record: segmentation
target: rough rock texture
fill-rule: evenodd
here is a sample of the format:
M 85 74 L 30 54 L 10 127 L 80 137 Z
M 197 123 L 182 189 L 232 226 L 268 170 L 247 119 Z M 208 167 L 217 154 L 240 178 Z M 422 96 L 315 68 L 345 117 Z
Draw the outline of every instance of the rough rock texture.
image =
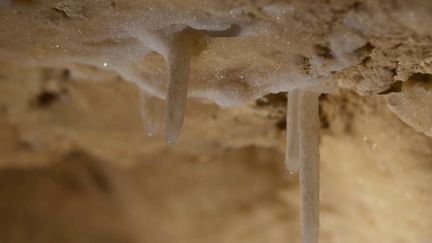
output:
M 193 45 L 190 81 L 190 96 L 205 97 L 225 106 L 252 100 L 271 92 L 287 91 L 296 88 L 313 86 L 321 90 L 327 90 L 337 85 L 354 89 L 363 94 L 373 94 L 388 90 L 396 81 L 405 81 L 414 73 L 432 73 L 431 41 L 432 32 L 428 25 L 432 20 L 432 3 L 427 0 L 405 1 L 349 1 L 343 0 L 321 1 L 218 1 L 214 0 L 116 1 L 2 1 L 0 7 L 0 46 L 1 60 L 19 68 L 68 67 L 76 77 L 103 79 L 105 74 L 118 75 L 137 84 L 150 94 L 165 98 L 168 75 L 165 62 L 169 63 L 174 57 L 178 36 L 184 36 Z M 10 70 L 5 76 L 13 76 Z
M 432 166 L 432 81 L 432 4 L 429 0 L 361 1 L 239 1 L 48 1 L 0 0 L 0 182 L 0 242 L 75 242 L 165 242 L 299 242 L 297 175 L 284 170 L 286 92 L 299 87 L 328 92 L 320 98 L 321 138 L 321 242 L 400 242 L 427 243 L 431 240 Z M 167 69 L 179 39 L 191 46 L 189 96 L 207 99 L 189 99 L 183 132 L 175 146 L 168 146 L 159 135 L 148 137 L 144 127 L 160 123 L 170 75 Z M 142 109 L 143 103 L 156 111 Z
M 429 83 L 432 70 L 432 32 L 427 23 L 432 22 L 432 4 L 429 0 L 367 1 L 257 1 L 174 1 L 66 1 L 4 1 L 0 4 L 0 65 L 0 80 L 47 80 L 47 68 L 55 68 L 62 72 L 63 78 L 103 80 L 118 76 L 139 86 L 145 96 L 165 98 L 169 89 L 166 120 L 167 140 L 175 140 L 181 127 L 186 95 L 208 99 L 225 106 L 240 104 L 270 93 L 284 92 L 300 88 L 329 92 L 337 87 L 352 89 L 364 95 L 397 92 L 408 92 L 413 89 L 401 89 L 402 84 L 414 76 L 417 81 Z M 392 108 L 402 119 L 421 131 L 429 133 L 432 126 L 430 121 L 419 121 L 423 115 L 416 111 L 422 109 L 430 113 L 430 109 L 422 104 L 431 97 L 430 90 L 425 90 L 418 102 L 412 101 L 410 106 L 402 105 L 405 94 L 390 99 Z M 151 108 L 154 99 L 144 99 L 143 110 Z M 151 121 L 159 111 L 146 118 Z

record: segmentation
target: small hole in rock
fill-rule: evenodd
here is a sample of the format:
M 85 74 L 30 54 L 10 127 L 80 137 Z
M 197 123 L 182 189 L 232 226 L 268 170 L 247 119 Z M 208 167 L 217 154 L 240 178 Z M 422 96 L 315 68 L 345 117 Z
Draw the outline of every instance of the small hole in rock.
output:
M 56 93 L 48 91 L 42 91 L 37 97 L 37 106 L 44 108 L 47 107 L 51 106 L 54 103 L 59 100 L 60 96 Z

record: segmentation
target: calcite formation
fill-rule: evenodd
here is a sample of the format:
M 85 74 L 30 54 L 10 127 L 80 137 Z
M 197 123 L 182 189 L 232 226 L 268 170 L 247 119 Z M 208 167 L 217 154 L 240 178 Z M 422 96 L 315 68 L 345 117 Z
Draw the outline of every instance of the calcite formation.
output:
M 53 79 L 64 80 L 89 80 L 100 81 L 117 78 L 131 82 L 139 88 L 144 126 L 150 134 L 156 133 L 161 119 L 161 100 L 165 100 L 165 138 L 168 143 L 174 143 L 179 135 L 188 97 L 205 98 L 223 107 L 240 105 L 273 93 L 288 92 L 286 162 L 288 169 L 300 172 L 302 243 L 318 243 L 319 215 L 319 107 L 318 98 L 320 93 L 331 93 L 341 89 L 351 89 L 363 95 L 384 95 L 391 110 L 409 125 L 428 136 L 432 136 L 432 90 L 432 30 L 429 25 L 432 21 L 432 2 L 426 0 L 366 1 L 272 1 L 268 0 L 254 1 L 181 0 L 107 1 L 14 1 L 2 0 L 0 6 L 0 81 L 7 83 L 23 80 L 34 82 Z M 37 102 L 42 106 L 66 92 L 66 88 L 45 84 L 46 91 L 39 96 Z M 115 92 L 111 98 L 116 99 Z

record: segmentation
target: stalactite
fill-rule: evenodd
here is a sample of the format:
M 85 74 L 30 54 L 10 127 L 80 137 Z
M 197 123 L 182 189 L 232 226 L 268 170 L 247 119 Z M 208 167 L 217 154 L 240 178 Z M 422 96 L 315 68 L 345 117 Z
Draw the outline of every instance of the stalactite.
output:
M 191 57 L 191 50 L 190 41 L 181 32 L 178 35 L 174 37 L 170 48 L 171 50 L 168 56 L 169 76 L 169 81 L 167 94 L 167 98 L 165 120 L 165 137 L 168 143 L 174 143 L 178 136 L 182 127 L 184 119 L 184 114 L 186 106 L 189 72 Z
M 300 184 L 301 204 L 300 208 L 301 236 L 301 243 L 318 243 L 319 239 L 319 136 L 320 132 L 319 115 L 318 94 L 310 91 L 299 91 L 299 130 L 300 136 L 299 143 L 300 153 L 299 151 L 300 165 L 300 172 L 299 176 Z
M 302 91 L 297 90 L 293 90 L 288 93 L 287 114 L 287 138 L 285 160 L 285 164 L 287 168 L 290 172 L 297 172 L 300 166 L 299 155 L 300 151 L 299 144 L 300 133 L 299 132 L 299 111 L 298 107 L 299 103 L 299 93 Z
M 140 113 L 144 128 L 149 136 L 151 136 L 157 133 L 159 129 L 159 125 L 160 123 L 158 118 L 159 116 L 159 110 L 157 106 L 157 102 L 156 98 L 150 95 L 144 91 L 140 89 Z
M 193 44 L 197 45 L 199 39 L 204 36 L 219 37 L 231 37 L 239 35 L 239 27 L 235 25 L 227 25 L 226 28 L 211 31 L 194 29 L 190 27 L 187 27 L 181 31 L 176 33 L 169 37 L 168 52 L 164 55 L 168 64 L 169 72 L 169 78 L 167 96 L 167 101 L 165 119 L 165 137 L 167 142 L 171 144 L 175 142 L 183 125 L 185 108 L 186 108 L 187 95 L 189 76 Z M 162 55 L 165 52 L 161 51 Z

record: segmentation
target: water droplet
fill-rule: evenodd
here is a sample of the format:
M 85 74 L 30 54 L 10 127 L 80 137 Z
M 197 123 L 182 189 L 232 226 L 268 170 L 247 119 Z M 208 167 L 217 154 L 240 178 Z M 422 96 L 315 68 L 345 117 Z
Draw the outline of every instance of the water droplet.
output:
M 109 63 L 105 62 L 103 64 L 104 67 L 107 67 L 109 65 L 107 64 Z

